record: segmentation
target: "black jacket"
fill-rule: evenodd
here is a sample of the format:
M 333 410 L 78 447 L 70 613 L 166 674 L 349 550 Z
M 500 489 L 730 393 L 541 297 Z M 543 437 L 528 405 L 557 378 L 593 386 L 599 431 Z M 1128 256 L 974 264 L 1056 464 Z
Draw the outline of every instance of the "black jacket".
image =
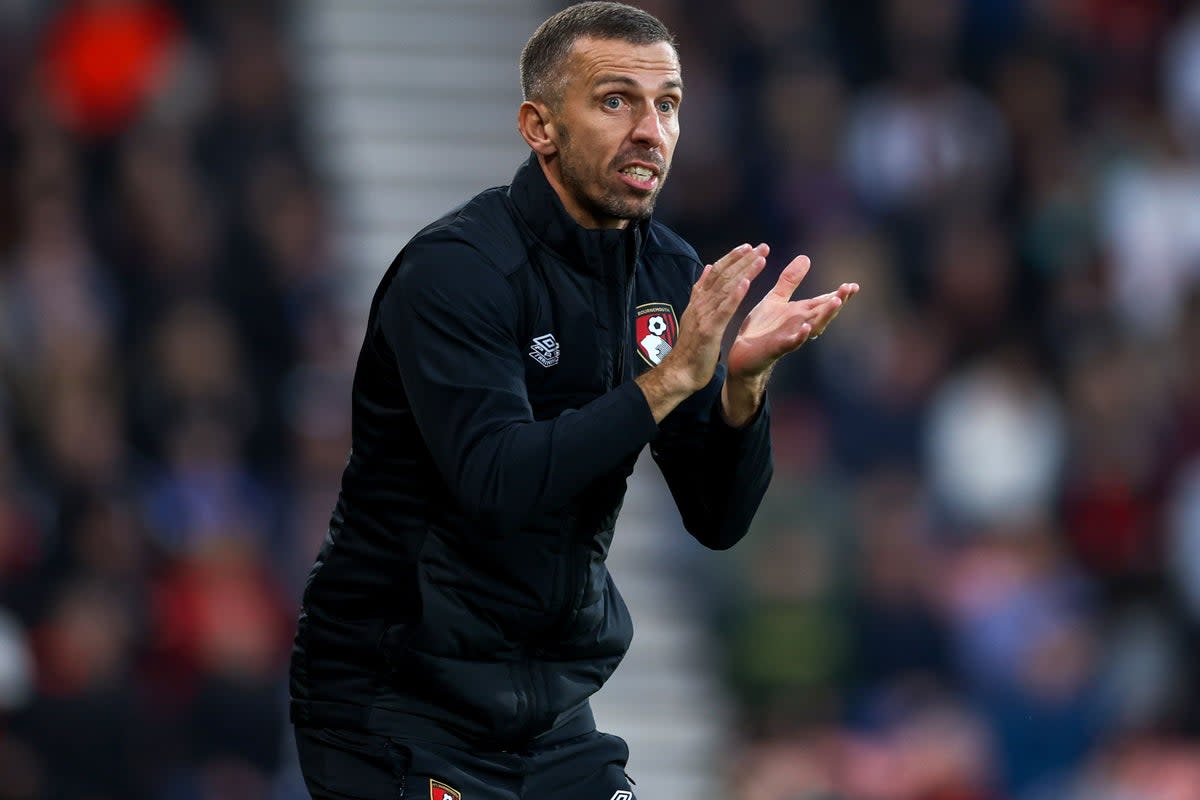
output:
M 727 548 L 743 537 L 771 476 L 767 412 L 739 431 L 723 423 L 718 406 L 723 371 L 657 426 L 635 378 L 666 353 L 701 266 L 692 248 L 656 221 L 617 231 L 587 231 L 570 218 L 532 156 L 507 187 L 491 188 L 415 235 L 387 271 L 374 299 L 354 381 L 352 449 L 327 537 L 305 588 L 291 668 L 292 719 L 297 725 L 357 727 L 478 747 L 510 748 L 592 726 L 588 699 L 617 667 L 633 636 L 628 611 L 604 565 L 615 522 L 637 454 L 649 442 L 691 534 L 708 547 Z

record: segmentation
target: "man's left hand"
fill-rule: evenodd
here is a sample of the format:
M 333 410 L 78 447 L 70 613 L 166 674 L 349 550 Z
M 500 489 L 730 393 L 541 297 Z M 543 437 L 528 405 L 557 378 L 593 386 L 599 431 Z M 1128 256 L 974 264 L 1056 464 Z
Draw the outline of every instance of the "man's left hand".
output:
M 858 283 L 844 283 L 834 291 L 808 299 L 791 300 L 791 296 L 810 268 L 810 259 L 799 255 L 783 271 L 774 287 L 746 316 L 729 351 L 727 361 L 728 374 L 722 393 L 722 405 L 727 421 L 736 427 L 744 424 L 752 418 L 761 404 L 770 372 L 779 359 L 821 334 L 837 315 L 846 301 L 860 290 Z

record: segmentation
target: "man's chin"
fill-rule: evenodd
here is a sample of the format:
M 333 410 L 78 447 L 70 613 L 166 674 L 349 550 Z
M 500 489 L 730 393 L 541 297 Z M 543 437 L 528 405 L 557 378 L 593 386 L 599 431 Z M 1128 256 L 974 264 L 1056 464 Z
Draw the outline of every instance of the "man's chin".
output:
M 653 203 L 652 204 L 644 208 L 634 215 L 628 218 L 631 222 L 643 222 L 648 220 L 652 217 L 654 209 Z
M 611 203 L 605 210 L 611 217 L 637 222 L 645 221 L 652 216 L 657 198 L 657 193 L 651 196 L 635 200 L 623 199 L 619 202 Z

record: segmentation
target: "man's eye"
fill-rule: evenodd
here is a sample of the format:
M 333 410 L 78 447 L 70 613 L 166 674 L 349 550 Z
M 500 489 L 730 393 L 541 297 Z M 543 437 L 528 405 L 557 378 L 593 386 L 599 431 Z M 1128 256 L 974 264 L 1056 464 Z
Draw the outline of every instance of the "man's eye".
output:
M 675 107 L 675 102 L 670 100 L 664 100 L 659 102 L 659 111 L 662 113 L 670 113 L 674 111 Z
M 612 96 L 605 99 L 604 102 L 605 107 L 615 110 L 620 108 L 622 102 L 620 98 L 615 96 Z

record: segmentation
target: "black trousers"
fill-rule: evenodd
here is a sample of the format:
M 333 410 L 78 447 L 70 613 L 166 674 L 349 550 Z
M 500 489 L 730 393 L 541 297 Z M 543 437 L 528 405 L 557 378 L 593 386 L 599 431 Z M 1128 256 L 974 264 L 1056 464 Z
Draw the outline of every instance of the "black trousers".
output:
M 296 728 L 300 765 L 307 787 L 314 800 L 634 800 L 630 779 L 625 772 L 629 749 L 621 738 L 595 731 L 544 748 L 520 753 L 477 753 L 441 744 L 404 738 L 393 738 L 357 731 L 314 728 Z

